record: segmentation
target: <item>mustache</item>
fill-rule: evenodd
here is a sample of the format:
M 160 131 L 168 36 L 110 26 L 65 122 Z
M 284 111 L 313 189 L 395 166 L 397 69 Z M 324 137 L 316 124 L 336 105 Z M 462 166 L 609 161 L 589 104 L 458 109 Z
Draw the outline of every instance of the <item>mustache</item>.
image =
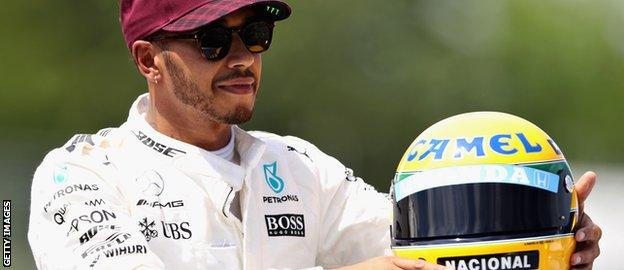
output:
M 256 84 L 258 80 L 256 76 L 251 70 L 247 69 L 245 70 L 236 70 L 222 76 L 215 78 L 213 85 L 215 85 L 219 83 L 220 82 L 238 78 L 250 77 L 254 78 L 255 82 L 254 84 Z

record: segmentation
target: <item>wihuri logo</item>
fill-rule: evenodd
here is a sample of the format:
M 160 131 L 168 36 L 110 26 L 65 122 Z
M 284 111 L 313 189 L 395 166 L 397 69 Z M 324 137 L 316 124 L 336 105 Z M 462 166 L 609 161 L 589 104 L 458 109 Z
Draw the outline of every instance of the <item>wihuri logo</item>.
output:
M 263 164 L 265 180 L 268 185 L 275 193 L 279 193 L 283 190 L 284 186 L 284 183 L 282 178 L 277 175 L 277 163 L 275 160 L 275 162 L 268 164 Z

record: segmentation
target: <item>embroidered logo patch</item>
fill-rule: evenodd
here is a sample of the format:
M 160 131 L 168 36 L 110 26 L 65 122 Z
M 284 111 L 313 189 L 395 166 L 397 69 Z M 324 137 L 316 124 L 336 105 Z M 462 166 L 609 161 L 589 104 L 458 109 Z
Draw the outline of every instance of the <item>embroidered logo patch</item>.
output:
M 301 237 L 305 237 L 305 227 L 304 216 L 300 214 L 283 214 L 279 215 L 265 215 L 265 223 L 267 228 L 267 232 L 269 237 L 289 236 Z
M 282 178 L 277 175 L 277 163 L 275 160 L 275 162 L 268 164 L 263 164 L 265 180 L 268 185 L 275 193 L 279 193 L 283 190 L 284 186 L 284 183 Z

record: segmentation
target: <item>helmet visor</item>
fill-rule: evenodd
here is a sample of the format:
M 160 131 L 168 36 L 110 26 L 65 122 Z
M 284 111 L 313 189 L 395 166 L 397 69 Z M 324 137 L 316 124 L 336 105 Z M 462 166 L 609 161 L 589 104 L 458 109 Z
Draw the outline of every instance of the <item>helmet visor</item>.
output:
M 571 174 L 565 161 L 555 163 L 519 166 L 498 164 L 461 166 L 446 168 L 414 173 L 402 179 L 400 174 L 397 175 L 392 193 L 396 201 L 394 209 L 393 239 L 400 240 L 434 241 L 436 240 L 518 234 L 541 235 L 570 232 L 572 221 L 571 208 Z

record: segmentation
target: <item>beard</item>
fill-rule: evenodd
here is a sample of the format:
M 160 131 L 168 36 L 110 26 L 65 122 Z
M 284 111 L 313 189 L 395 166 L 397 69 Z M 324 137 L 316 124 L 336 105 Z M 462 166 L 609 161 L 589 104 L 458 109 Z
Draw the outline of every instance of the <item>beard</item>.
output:
M 193 108 L 214 121 L 221 123 L 233 125 L 240 124 L 247 122 L 251 119 L 254 110 L 243 105 L 237 105 L 224 111 L 218 111 L 215 107 L 216 100 L 214 95 L 201 90 L 198 84 L 192 81 L 174 61 L 165 53 L 163 58 L 171 77 L 175 97 L 184 104 Z M 251 77 L 255 78 L 254 73 L 248 70 L 242 71 L 238 70 L 220 78 L 216 78 L 211 85 L 212 89 L 216 89 L 216 83 L 220 81 L 241 77 Z

